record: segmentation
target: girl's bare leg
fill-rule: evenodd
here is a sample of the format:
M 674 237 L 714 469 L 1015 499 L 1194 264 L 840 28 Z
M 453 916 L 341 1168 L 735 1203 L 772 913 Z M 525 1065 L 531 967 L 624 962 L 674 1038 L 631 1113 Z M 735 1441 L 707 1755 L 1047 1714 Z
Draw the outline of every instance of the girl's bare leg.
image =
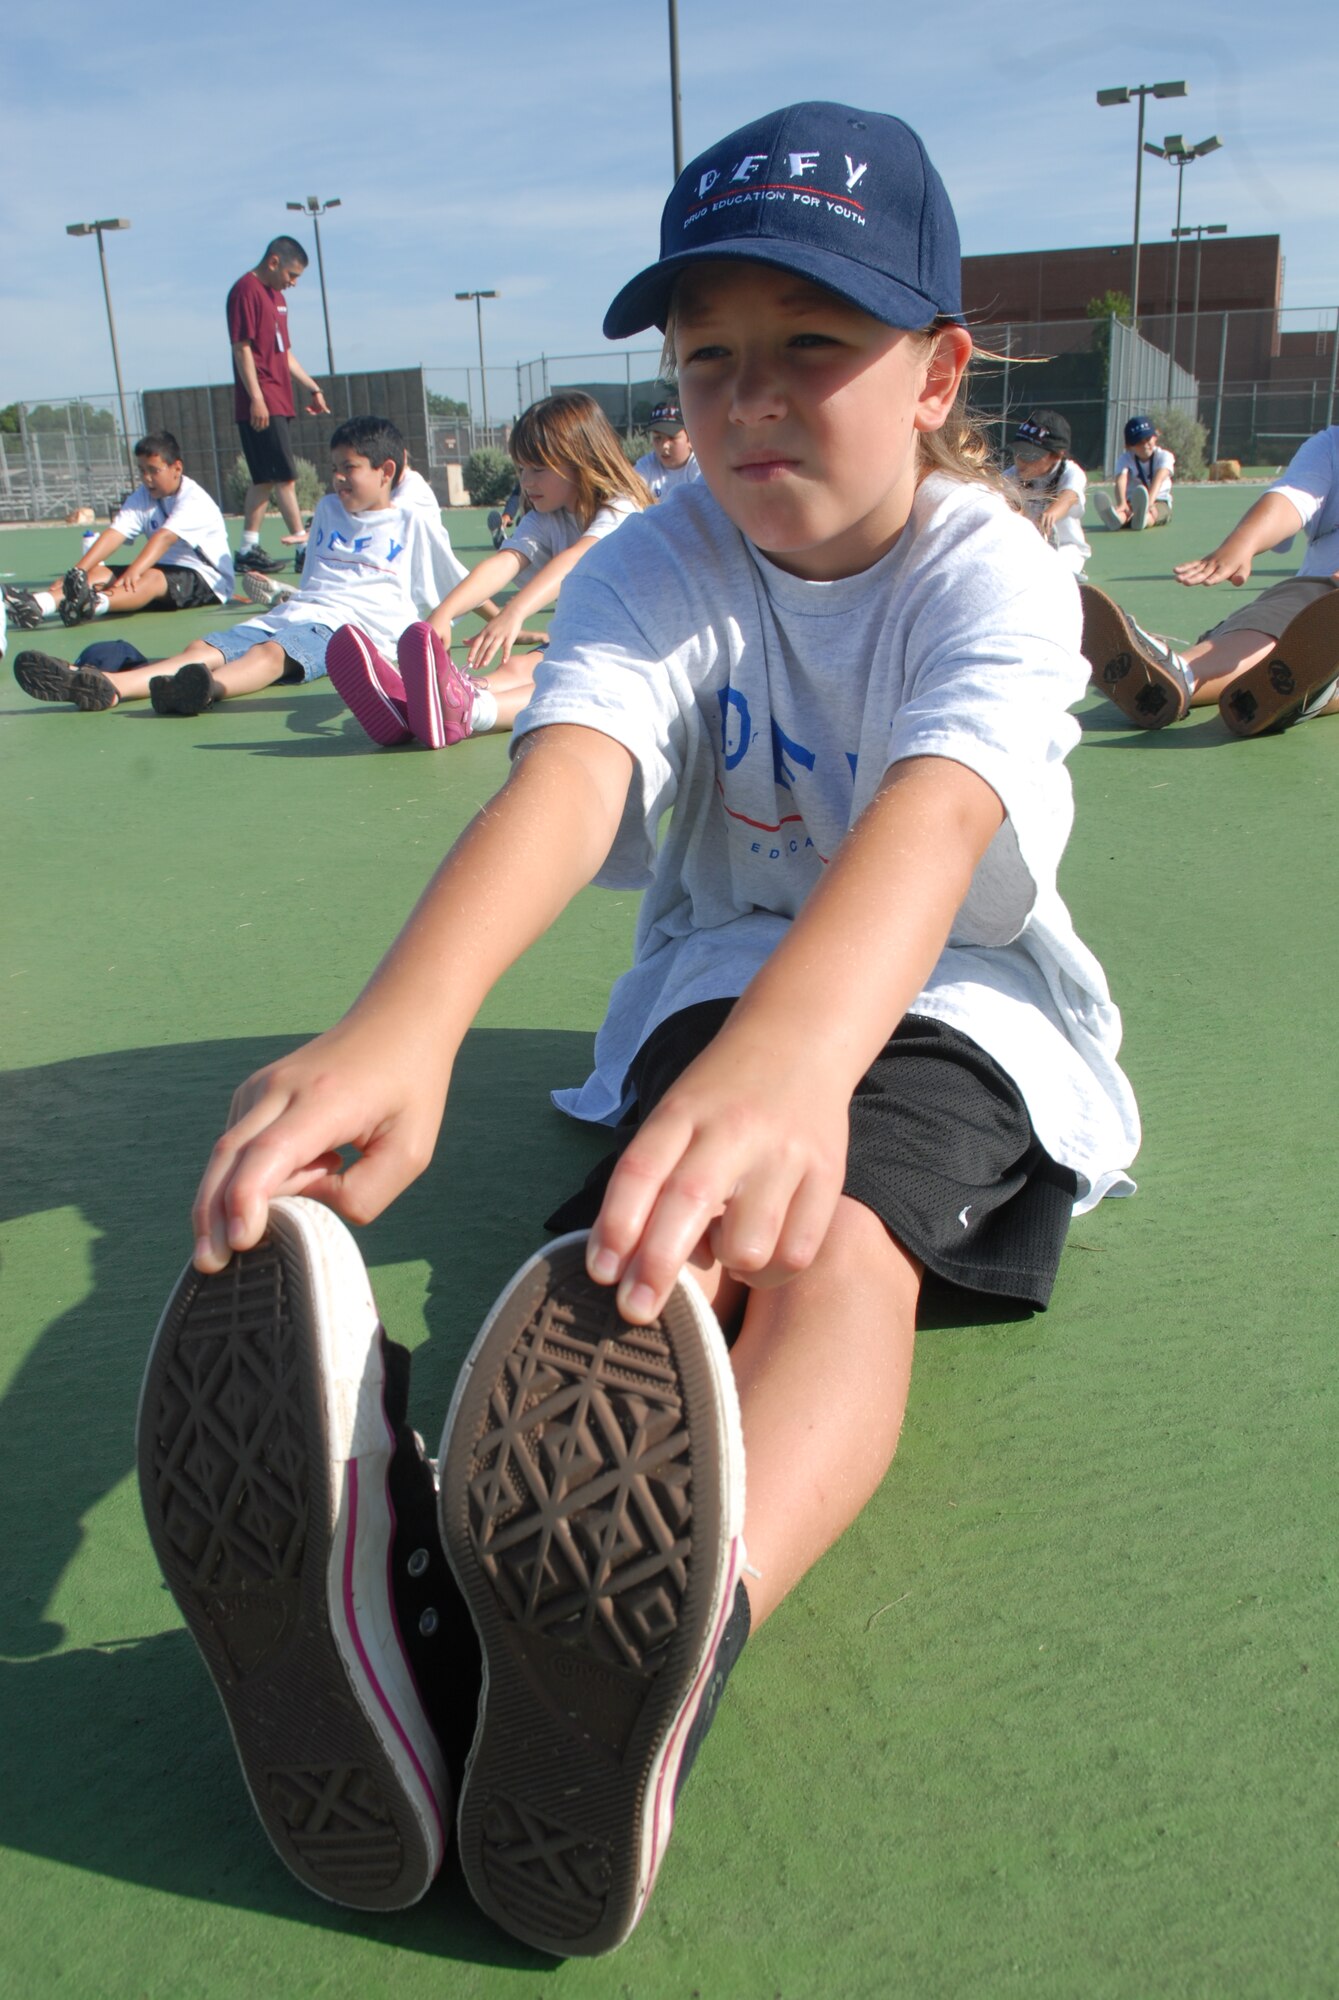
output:
M 808 1270 L 777 1289 L 749 1290 L 732 1359 L 742 1409 L 746 1470 L 746 1541 L 750 1563 L 760 1574 L 746 1577 L 752 1628 L 759 1626 L 804 1574 L 855 1519 L 880 1484 L 894 1454 L 903 1420 L 910 1377 L 921 1269 L 871 1210 L 843 1195 L 819 1256 Z M 740 1289 L 716 1269 L 701 1279 L 721 1318 L 728 1320 Z
M 252 646 L 235 660 L 211 669 L 214 678 L 222 687 L 226 696 L 237 696 L 263 689 L 281 678 L 286 658 L 282 645 L 275 641 L 266 641 Z

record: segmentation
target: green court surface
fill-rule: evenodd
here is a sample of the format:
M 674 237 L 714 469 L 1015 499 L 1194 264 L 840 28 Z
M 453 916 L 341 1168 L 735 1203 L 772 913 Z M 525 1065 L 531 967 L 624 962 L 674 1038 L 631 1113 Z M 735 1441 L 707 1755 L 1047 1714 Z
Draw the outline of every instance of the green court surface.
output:
M 516 1945 L 476 1915 L 451 1866 L 414 1912 L 372 1920 L 312 1900 L 277 1865 L 253 1817 L 211 1687 L 159 1577 L 139 1514 L 131 1447 L 141 1367 L 160 1307 L 189 1249 L 188 1197 L 237 1081 L 332 1018 L 356 991 L 442 851 L 505 774 L 500 738 L 439 753 L 373 750 L 326 682 L 239 699 L 195 720 L 157 719 L 145 704 L 92 716 L 25 700 L 5 667 L 0 697 L 3 765 L 5 1308 L 0 1329 L 0 1844 L 0 1992 L 82 1996 L 353 1996 L 613 2000 L 1228 1996 L 1294 1999 L 1338 1993 L 1334 1434 L 1336 1094 L 1329 1003 L 1339 986 L 1339 720 L 1240 744 L 1211 711 L 1148 737 L 1089 695 L 1072 767 L 1078 815 L 1062 885 L 1126 1015 L 1125 1059 L 1146 1120 L 1138 1193 L 1076 1223 L 1048 1315 L 924 1330 L 900 1455 L 874 1504 L 747 1649 L 690 1785 L 649 1915 L 613 1958 L 562 1965 Z M 608 983 L 627 958 L 635 899 L 589 890 L 492 998 L 469 1041 L 433 1169 L 361 1238 L 386 1324 L 417 1351 L 413 1418 L 434 1447 L 457 1364 L 498 1287 L 538 1240 L 547 1207 L 602 1148 L 549 1108 L 547 1089 L 582 1077 Z M 1091 572 L 1148 624 L 1190 636 L 1237 596 L 1179 590 L 1170 563 L 1213 546 L 1252 495 L 1184 490 L 1172 528 L 1139 536 L 1094 533 Z M 75 530 L 0 532 L 0 568 L 34 581 L 74 559 Z M 147 653 L 209 628 L 205 613 L 121 622 Z M 448 517 L 467 562 L 487 551 L 481 515 Z M 88 635 L 56 629 L 45 644 L 69 658 Z M 1267 557 L 1256 582 L 1289 573 L 1287 558 Z

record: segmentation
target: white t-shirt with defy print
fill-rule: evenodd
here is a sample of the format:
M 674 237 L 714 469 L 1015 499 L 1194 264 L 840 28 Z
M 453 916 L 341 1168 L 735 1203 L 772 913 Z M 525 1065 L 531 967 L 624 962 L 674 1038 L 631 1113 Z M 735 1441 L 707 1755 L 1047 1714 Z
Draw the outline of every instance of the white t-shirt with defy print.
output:
M 1080 736 L 1069 709 L 1087 687 L 1076 585 L 1028 525 L 989 491 L 936 474 L 921 483 L 906 530 L 885 558 L 862 575 L 830 583 L 802 582 L 767 561 L 728 520 L 703 482 L 648 512 L 586 558 L 565 584 L 547 652 L 514 738 L 554 722 L 581 722 L 626 745 L 636 764 L 619 834 L 598 880 L 611 887 L 644 889 L 632 968 L 616 983 L 597 1042 L 594 1075 L 556 1101 L 581 1118 L 614 1123 L 624 1105 L 627 1065 L 656 1024 L 695 1002 L 739 995 L 774 948 L 891 765 L 910 757 L 945 756 L 978 773 L 1000 797 L 1008 816 L 978 866 L 941 958 L 912 1007 L 971 1035 L 1016 1081 L 1043 1146 L 1079 1176 L 1078 1211 L 1109 1193 L 1126 1192 L 1140 1129 L 1132 1092 L 1116 1061 L 1122 1029 L 1100 965 L 1077 937 L 1055 881 L 1074 811 L 1064 759 Z

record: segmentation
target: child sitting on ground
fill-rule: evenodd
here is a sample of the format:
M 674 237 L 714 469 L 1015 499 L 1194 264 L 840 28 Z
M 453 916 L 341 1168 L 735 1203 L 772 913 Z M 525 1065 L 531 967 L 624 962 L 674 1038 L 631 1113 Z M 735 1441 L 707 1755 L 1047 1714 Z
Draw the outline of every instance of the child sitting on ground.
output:
M 1085 561 L 1092 552 L 1084 537 L 1083 520 L 1087 475 L 1070 455 L 1071 429 L 1066 417 L 1051 410 L 1034 411 L 1018 425 L 1011 447 L 1014 462 L 1003 475 L 1021 510 L 1072 573 L 1082 575 Z
M 1219 547 L 1208 556 L 1174 566 L 1176 580 L 1188 586 L 1247 583 L 1254 559 L 1267 550 L 1285 554 L 1300 528 L 1308 546 L 1296 576 L 1265 588 L 1253 601 L 1221 620 L 1184 651 L 1143 629 L 1103 592 L 1084 585 L 1084 652 L 1092 667 L 1092 685 L 1111 699 L 1135 727 L 1155 730 L 1185 717 L 1192 708 L 1216 703 L 1227 729 L 1242 738 L 1339 711 L 1339 425 L 1335 425 L 1310 438 Z
M 1104 526 L 1110 530 L 1129 528 L 1138 531 L 1165 524 L 1171 519 L 1174 454 L 1160 444 L 1157 428 L 1148 416 L 1133 416 L 1124 427 L 1125 448 L 1116 464 L 1114 501 L 1100 488 L 1094 490 L 1094 506 Z
M 415 738 L 429 748 L 442 748 L 475 734 L 509 730 L 531 694 L 533 655 L 512 658 L 512 647 L 525 639 L 524 618 L 555 600 L 562 582 L 590 550 L 651 501 L 645 484 L 625 460 L 617 436 L 595 399 L 581 391 L 563 391 L 531 406 L 516 423 L 508 449 L 518 469 L 527 511 L 499 550 L 487 558 L 435 608 L 427 623 L 412 625 L 399 640 L 397 671 L 367 635 L 354 628 L 342 633 L 331 655 L 331 679 L 363 726 L 376 742 L 391 746 Z M 467 672 L 456 668 L 447 651 L 453 620 L 480 607 L 524 570 L 530 573 L 504 611 L 496 613 L 469 644 Z M 485 682 L 474 677 L 499 653 L 501 663 Z
M 653 448 L 636 461 L 635 470 L 646 484 L 654 500 L 659 503 L 669 492 L 700 479 L 700 470 L 685 428 L 678 402 L 666 399 L 652 409 L 647 427 L 653 439 Z
M 37 700 L 70 702 L 85 711 L 105 709 L 147 695 L 159 715 L 195 716 L 225 697 L 251 693 L 278 682 L 308 681 L 326 674 L 326 651 L 334 631 L 353 616 L 390 649 L 420 609 L 436 601 L 444 585 L 467 576 L 440 521 L 413 504 L 396 504 L 392 492 L 403 471 L 404 440 L 395 425 L 375 415 L 341 423 L 331 437 L 333 492 L 321 498 L 313 516 L 301 588 L 289 599 L 227 630 L 211 632 L 168 659 L 124 669 L 113 678 L 90 666 L 74 667 L 39 653 L 20 653 L 13 669 L 21 687 Z
M 373 980 L 339 1025 L 241 1085 L 196 1197 L 194 1256 L 160 1321 L 139 1410 L 140 1488 L 159 1561 L 217 1682 L 255 1802 L 277 1852 L 300 1880 L 331 1900 L 387 1910 L 423 1895 L 441 1864 L 458 1784 L 457 1853 L 481 1909 L 531 1947 L 563 1956 L 611 1949 L 638 1923 L 666 1849 L 680 1792 L 740 1651 L 884 1479 L 903 1421 L 921 1280 L 927 1269 L 987 1300 L 1046 1304 L 1072 1212 L 1124 1191 L 1138 1127 L 1104 974 L 1076 935 L 1055 883 L 1073 812 L 1065 761 L 1086 676 L 1071 580 L 1006 502 L 960 393 L 967 357 L 955 217 L 918 137 L 893 116 L 810 102 L 759 119 L 692 162 L 666 202 L 659 260 L 624 287 L 604 320 L 610 338 L 666 329 L 703 479 L 610 537 L 568 580 L 506 784 L 454 846 Z M 377 1215 L 430 1161 L 460 1046 L 485 994 L 590 879 L 644 892 L 631 968 L 615 984 L 587 1085 L 561 1099 L 578 1117 L 618 1127 L 619 1151 L 549 1223 L 578 1231 L 537 1254 L 505 1290 L 461 1371 L 442 1440 L 440 1494 L 410 1427 L 405 1354 L 385 1340 L 356 1247 L 336 1219 Z M 470 1227 L 464 1189 L 445 1228 Z
M 228 602 L 234 591 L 234 569 L 223 516 L 211 496 L 184 472 L 181 449 L 172 433 L 161 431 L 144 436 L 134 447 L 141 482 L 75 565 L 47 591 L 5 590 L 10 620 L 20 629 L 36 629 L 44 617 L 57 617 L 68 626 L 110 614 L 126 615 L 148 609 L 197 609 Z M 105 558 L 142 534 L 146 537 L 144 547 L 128 565 L 112 566 Z

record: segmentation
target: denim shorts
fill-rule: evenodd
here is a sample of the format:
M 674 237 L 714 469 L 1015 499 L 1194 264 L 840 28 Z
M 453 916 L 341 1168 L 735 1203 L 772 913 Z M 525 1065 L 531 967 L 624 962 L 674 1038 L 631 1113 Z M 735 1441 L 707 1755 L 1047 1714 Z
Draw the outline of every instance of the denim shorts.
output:
M 310 681 L 326 675 L 326 649 L 333 634 L 332 629 L 318 624 L 288 622 L 271 631 L 257 621 L 245 621 L 229 629 L 204 634 L 204 642 L 218 650 L 226 663 L 236 659 L 254 645 L 271 642 L 282 645 L 286 658 L 282 680 L 286 682 Z

